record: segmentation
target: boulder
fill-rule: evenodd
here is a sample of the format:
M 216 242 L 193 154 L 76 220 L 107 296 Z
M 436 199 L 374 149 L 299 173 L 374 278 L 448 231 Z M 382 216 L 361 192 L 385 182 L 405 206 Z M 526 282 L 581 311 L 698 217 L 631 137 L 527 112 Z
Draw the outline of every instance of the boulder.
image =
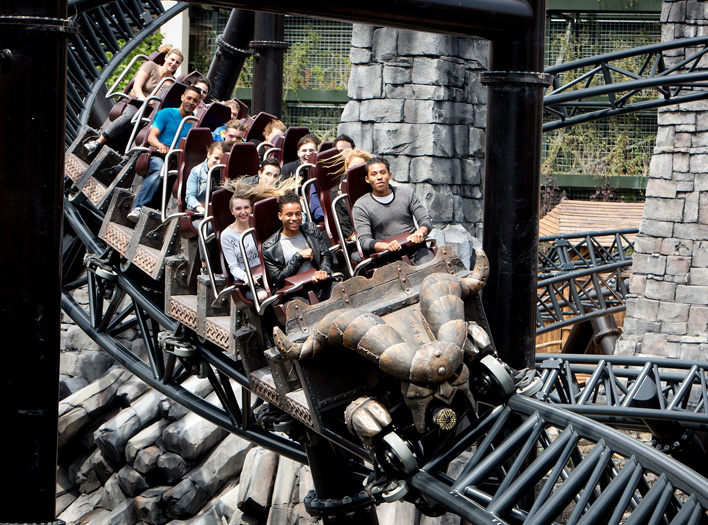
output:
M 268 516 L 267 525 L 285 525 L 296 524 L 298 521 L 298 505 L 300 500 L 298 486 L 301 464 L 284 457 L 280 457 L 273 492 L 271 507 Z
M 191 464 L 187 462 L 178 454 L 171 452 L 165 452 L 158 458 L 156 466 L 163 481 L 168 484 L 173 484 L 179 481 L 191 468 Z
M 139 520 L 136 508 L 133 499 L 127 499 L 114 508 L 110 513 L 95 518 L 91 521 L 91 525 L 124 525 L 137 523 Z
M 189 479 L 195 482 L 211 496 L 214 496 L 227 481 L 241 472 L 247 453 L 253 445 L 248 441 L 234 434 L 229 434 L 204 460 L 201 464 L 189 473 Z
M 278 464 L 278 455 L 273 452 L 261 447 L 257 447 L 250 450 L 246 456 L 238 490 L 238 507 L 245 513 L 258 516 L 266 513 L 270 505 Z
M 197 484 L 186 477 L 179 483 L 165 492 L 162 497 L 166 515 L 170 518 L 182 519 L 190 517 L 195 515 L 209 499 L 209 494 Z
M 134 499 L 134 503 L 138 516 L 141 521 L 150 525 L 157 525 L 165 523 L 169 520 L 162 508 L 161 501 L 162 497 L 169 487 L 162 486 L 148 489 Z
M 378 506 L 377 513 L 380 525 L 392 525 L 409 524 L 414 525 L 419 523 L 420 515 L 414 505 L 410 503 L 402 501 L 398 501 L 393 503 L 385 503 Z
M 161 437 L 163 430 L 171 423 L 167 420 L 161 419 L 141 431 L 134 436 L 127 442 L 125 450 L 125 457 L 128 462 L 132 464 L 136 456 L 139 451 L 156 443 Z
M 124 450 L 129 439 L 136 435 L 142 428 L 152 423 L 159 416 L 158 407 L 159 401 L 164 396 L 155 390 L 150 390 L 129 407 L 123 410 L 115 417 L 108 421 L 93 434 L 97 445 L 108 459 L 116 462 L 124 458 Z
M 58 438 L 60 448 L 81 431 L 90 425 L 99 414 L 109 409 L 114 403 L 118 389 L 131 375 L 117 368 L 109 371 L 106 375 L 64 399 L 59 405 Z
M 68 524 L 82 523 L 83 518 L 91 513 L 100 503 L 102 495 L 102 491 L 95 491 L 89 494 L 82 494 L 58 516 L 58 519 L 62 520 Z
M 190 412 L 185 417 L 171 424 L 164 430 L 162 438 L 165 450 L 177 453 L 187 460 L 192 460 L 203 454 L 214 446 L 226 436 L 227 431 L 195 414 Z
M 117 509 L 120 505 L 128 499 L 122 489 L 118 480 L 118 474 L 116 473 L 109 478 L 105 483 L 103 489 L 103 494 L 101 502 L 102 507 L 109 510 Z
M 142 474 L 146 475 L 156 468 L 158 459 L 164 453 L 158 446 L 153 445 L 142 449 L 136 455 L 133 465 L 136 470 Z
M 117 473 L 117 479 L 124 493 L 129 497 L 133 497 L 141 493 L 148 488 L 148 484 L 142 475 L 130 465 L 126 465 Z
M 216 500 L 215 507 L 218 515 L 228 523 L 231 519 L 231 518 L 238 509 L 239 490 L 239 486 L 237 482 L 229 482 L 224 488 Z M 245 465 L 242 474 L 242 476 L 245 471 Z

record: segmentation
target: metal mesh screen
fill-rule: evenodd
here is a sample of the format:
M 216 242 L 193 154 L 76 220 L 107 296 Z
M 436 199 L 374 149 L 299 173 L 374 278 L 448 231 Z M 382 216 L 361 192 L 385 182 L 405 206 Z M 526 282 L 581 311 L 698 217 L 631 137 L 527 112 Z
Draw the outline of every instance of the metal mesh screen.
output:
M 584 174 L 598 176 L 598 187 L 603 185 L 602 178 L 610 175 L 646 176 L 655 141 L 657 127 L 656 112 L 652 111 L 578 125 L 544 134 L 544 175 L 549 176 L 556 174 Z M 545 54 L 546 65 L 550 66 L 579 59 L 659 42 L 661 38 L 661 25 L 657 14 L 631 14 L 575 13 L 571 14 L 549 13 Z M 616 65 L 633 72 L 638 71 L 642 64 L 641 58 L 632 58 Z M 589 198 L 595 191 L 566 188 L 576 198 Z M 566 82 L 578 77 L 581 73 L 576 70 L 567 73 L 571 78 L 560 77 L 561 82 Z M 633 190 L 625 191 L 615 190 L 626 198 L 632 198 Z M 649 92 L 641 95 L 651 97 L 656 95 Z
M 286 104 L 283 119 L 284 123 L 288 126 L 304 126 L 323 140 L 333 140 L 337 135 L 337 127 L 339 123 L 344 106 L 333 104 Z

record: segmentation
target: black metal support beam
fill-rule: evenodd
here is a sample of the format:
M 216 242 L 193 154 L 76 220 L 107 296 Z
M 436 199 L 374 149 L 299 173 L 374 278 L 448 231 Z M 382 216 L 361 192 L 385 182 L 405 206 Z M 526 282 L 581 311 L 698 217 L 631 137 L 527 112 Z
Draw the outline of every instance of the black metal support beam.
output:
M 534 21 L 523 30 L 492 41 L 490 53 L 490 71 L 482 78 L 488 89 L 484 199 L 484 248 L 490 259 L 490 277 L 483 293 L 483 299 L 493 336 L 501 358 L 512 366 L 518 368 L 534 366 L 535 321 L 538 239 L 538 226 L 542 125 L 543 93 L 547 80 L 543 72 L 545 21 L 545 0 L 533 0 Z
M 253 86 L 257 88 L 253 90 L 253 97 L 251 105 L 251 112 L 255 114 L 262 111 L 278 116 L 282 115 L 283 86 L 283 65 L 284 53 L 287 46 L 284 40 L 284 15 L 280 15 L 258 12 L 255 16 L 254 41 L 250 44 L 254 51 L 254 71 Z
M 0 114 L 0 187 L 8 203 L 0 210 L 0 221 L 5 227 L 0 265 L 4 279 L 0 311 L 0 328 L 7 342 L 0 385 L 0 397 L 3 401 L 3 430 L 0 434 L 0 450 L 4 451 L 4 487 L 0 493 L 0 522 L 47 523 L 55 520 L 58 385 L 60 330 L 62 201 L 67 59 L 67 37 L 74 27 L 67 19 L 67 0 L 46 0 L 35 2 L 4 0 L 0 5 L 0 93 L 4 94 L 4 106 Z
M 534 13 L 528 0 L 403 0 L 396 2 L 382 2 L 378 0 L 361 0 L 355 3 L 333 2 L 326 0 L 314 0 L 307 2 L 295 2 L 287 0 L 214 0 L 208 4 L 222 7 L 251 9 L 278 14 L 287 14 L 328 18 L 359 23 L 468 36 L 473 35 L 488 38 L 495 36 L 506 36 L 511 32 L 521 31 L 531 23 Z M 190 0 L 191 3 L 201 3 L 202 0 Z M 544 16 L 545 10 L 540 16 Z
M 233 9 L 222 35 L 217 37 L 217 48 L 208 73 L 208 77 L 212 83 L 212 96 L 217 100 L 224 100 L 230 98 L 246 59 L 250 52 L 248 46 L 253 37 L 254 25 L 254 12 L 240 9 Z

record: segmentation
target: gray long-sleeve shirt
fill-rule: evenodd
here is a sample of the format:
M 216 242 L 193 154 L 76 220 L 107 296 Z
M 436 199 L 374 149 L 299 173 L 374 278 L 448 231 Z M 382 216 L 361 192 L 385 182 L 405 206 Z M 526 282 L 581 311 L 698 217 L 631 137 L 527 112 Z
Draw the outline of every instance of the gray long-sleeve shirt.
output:
M 428 212 L 414 193 L 412 189 L 403 186 L 397 187 L 390 186 L 394 193 L 394 199 L 385 205 L 373 199 L 371 192 L 358 199 L 353 208 L 352 212 L 354 227 L 364 252 L 371 253 L 375 251 L 375 243 L 404 233 L 413 233 L 416 229 L 413 217 L 417 222 L 419 227 L 424 226 L 432 231 L 432 223 Z

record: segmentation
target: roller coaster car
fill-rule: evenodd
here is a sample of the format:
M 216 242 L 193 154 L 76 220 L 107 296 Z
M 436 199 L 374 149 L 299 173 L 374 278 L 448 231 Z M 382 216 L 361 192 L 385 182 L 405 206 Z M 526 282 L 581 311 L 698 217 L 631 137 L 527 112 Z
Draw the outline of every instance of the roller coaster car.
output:
M 296 299 L 287 304 L 285 329 L 273 328 L 275 347 L 266 352 L 272 377 L 257 369 L 250 374 L 252 390 L 319 433 L 349 442 L 355 435 L 374 455 L 393 446 L 402 457 L 398 468 L 411 469 L 410 460 L 400 447 L 402 440 L 417 442 L 427 438 L 436 443 L 444 439 L 463 417 L 476 411 L 478 399 L 495 403 L 514 392 L 514 380 L 506 367 L 495 358 L 487 321 L 478 294 L 487 276 L 487 260 L 483 250 L 476 250 L 474 270 L 467 271 L 451 246 L 444 245 L 431 262 L 418 266 L 395 262 L 376 270 L 371 278 L 355 277 L 336 285 L 329 300 L 311 306 Z M 254 370 L 258 363 L 246 364 L 247 369 Z

